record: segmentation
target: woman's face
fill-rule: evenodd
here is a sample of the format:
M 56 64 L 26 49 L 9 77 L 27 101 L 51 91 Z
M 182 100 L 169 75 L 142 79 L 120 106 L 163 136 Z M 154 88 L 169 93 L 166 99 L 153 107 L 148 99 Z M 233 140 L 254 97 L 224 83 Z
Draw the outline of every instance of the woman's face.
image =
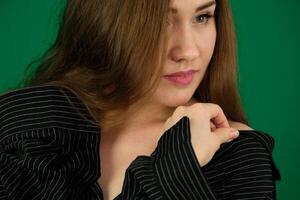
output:
M 170 8 L 168 29 L 167 56 L 165 60 L 162 77 L 158 87 L 151 99 L 154 103 L 170 107 L 175 107 L 187 103 L 192 97 L 195 91 L 199 85 L 204 75 L 213 53 L 216 39 L 216 31 L 214 15 L 215 7 L 215 0 L 171 0 Z M 182 74 L 173 74 L 178 72 Z

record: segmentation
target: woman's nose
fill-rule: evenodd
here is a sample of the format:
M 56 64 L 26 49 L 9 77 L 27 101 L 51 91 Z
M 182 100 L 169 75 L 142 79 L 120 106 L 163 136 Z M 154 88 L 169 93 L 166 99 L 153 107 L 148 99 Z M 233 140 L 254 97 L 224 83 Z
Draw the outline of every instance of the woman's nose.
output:
M 182 61 L 192 61 L 200 56 L 200 53 L 199 48 L 197 44 L 196 35 L 193 31 L 191 27 L 187 26 L 183 27 L 181 27 L 176 30 L 174 30 L 171 42 L 172 42 L 170 52 L 171 59 L 177 62 Z

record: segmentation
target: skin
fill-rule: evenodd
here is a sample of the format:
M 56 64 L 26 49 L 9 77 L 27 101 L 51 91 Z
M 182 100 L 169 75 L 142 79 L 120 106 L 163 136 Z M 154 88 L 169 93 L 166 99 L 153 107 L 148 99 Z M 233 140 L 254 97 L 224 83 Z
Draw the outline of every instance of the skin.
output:
M 147 96 L 132 106 L 126 111 L 125 116 L 131 116 L 125 123 L 129 126 L 139 124 L 143 127 L 158 122 L 163 122 L 173 113 L 175 108 L 181 105 L 187 104 L 191 99 L 196 89 L 201 82 L 210 60 L 212 56 L 216 40 L 216 30 L 214 18 L 207 19 L 202 15 L 208 12 L 212 15 L 214 15 L 215 5 L 196 13 L 195 10 L 199 5 L 202 5 L 212 0 L 190 0 L 186 1 L 180 0 L 172 0 L 170 7 L 176 9 L 177 13 L 170 12 L 168 30 L 168 36 L 167 57 L 164 66 L 162 77 L 158 87 L 153 96 Z M 163 78 L 164 75 L 170 74 L 175 72 L 188 70 L 191 69 L 198 70 L 195 75 L 192 83 L 186 87 L 178 86 Z
M 123 114 L 127 116 L 125 126 L 117 128 L 102 127 L 100 150 L 102 175 L 98 182 L 101 186 L 104 195 L 104 199 L 112 199 L 121 192 L 125 171 L 131 162 L 139 155 L 150 155 L 155 148 L 160 137 L 166 128 L 172 126 L 179 117 L 177 110 L 177 118 L 173 116 L 173 122 L 170 124 L 170 117 L 179 106 L 191 106 L 197 103 L 192 97 L 195 91 L 202 80 L 214 50 L 216 39 L 216 30 L 214 17 L 207 19 L 204 14 L 214 15 L 215 4 L 201 11 L 195 12 L 197 7 L 212 1 L 210 0 L 172 0 L 170 7 L 178 12 L 170 12 L 169 18 L 167 56 L 164 66 L 162 77 L 159 85 L 153 96 L 147 96 L 128 108 Z M 175 72 L 188 70 L 191 69 L 198 70 L 195 75 L 192 83 L 185 87 L 176 85 L 163 78 L 164 75 L 170 74 Z M 251 128 L 239 122 L 228 121 L 227 126 L 233 127 L 240 130 L 251 130 Z M 215 124 L 211 124 L 212 129 L 216 128 Z

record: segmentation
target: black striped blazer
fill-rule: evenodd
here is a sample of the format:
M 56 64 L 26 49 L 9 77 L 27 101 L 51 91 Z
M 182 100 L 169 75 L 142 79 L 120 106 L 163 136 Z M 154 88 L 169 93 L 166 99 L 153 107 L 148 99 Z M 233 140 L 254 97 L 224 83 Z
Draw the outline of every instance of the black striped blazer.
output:
M 93 120 L 83 103 L 76 95 L 64 87 L 45 85 L 40 85 L 10 91 L 0 96 L 0 200 L 98 200 L 103 199 L 101 187 L 97 184 L 97 180 L 101 174 L 99 148 L 101 132 L 100 128 L 92 124 L 89 120 Z M 198 162 L 191 143 L 189 124 L 189 118 L 185 116 L 163 134 L 159 140 L 151 156 L 139 156 L 131 162 L 126 171 L 122 191 L 115 199 L 142 199 L 157 200 L 161 199 L 180 200 L 194 200 L 203 199 L 207 200 L 224 199 L 275 199 L 275 180 L 280 180 L 280 175 L 274 163 L 272 156 L 274 141 L 272 137 L 266 133 L 256 130 L 246 131 L 240 129 L 240 136 L 231 142 L 223 144 L 208 164 L 202 167 Z

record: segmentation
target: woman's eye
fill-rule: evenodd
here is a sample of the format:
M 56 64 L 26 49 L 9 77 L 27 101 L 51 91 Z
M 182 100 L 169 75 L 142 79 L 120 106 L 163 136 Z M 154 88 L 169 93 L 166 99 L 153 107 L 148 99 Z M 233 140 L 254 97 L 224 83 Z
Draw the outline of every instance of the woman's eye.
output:
M 196 18 L 196 22 L 199 23 L 207 23 L 208 21 L 212 16 L 213 15 L 207 14 L 200 14 L 202 15 L 198 15 Z

